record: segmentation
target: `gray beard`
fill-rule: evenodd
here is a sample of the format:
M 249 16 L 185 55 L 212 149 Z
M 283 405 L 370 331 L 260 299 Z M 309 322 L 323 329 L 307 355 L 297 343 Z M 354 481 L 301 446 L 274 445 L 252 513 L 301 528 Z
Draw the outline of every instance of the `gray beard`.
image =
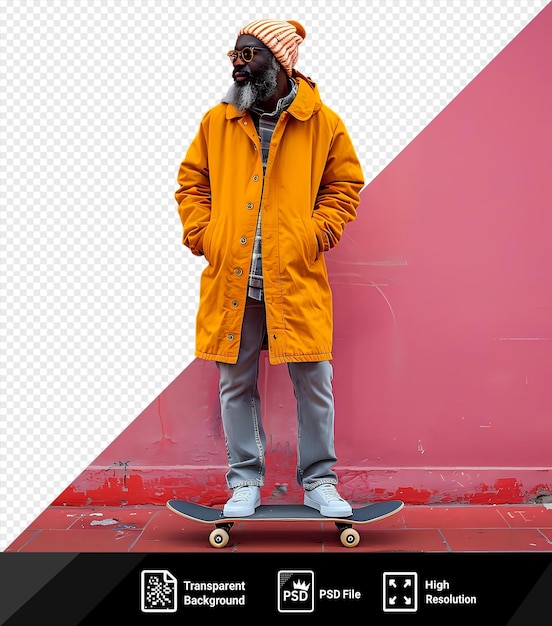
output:
M 264 71 L 259 78 L 253 81 L 249 80 L 243 85 L 235 84 L 233 89 L 234 103 L 238 110 L 243 111 L 253 108 L 265 102 L 277 93 L 277 77 L 280 66 L 274 57 L 272 60 L 271 67 Z

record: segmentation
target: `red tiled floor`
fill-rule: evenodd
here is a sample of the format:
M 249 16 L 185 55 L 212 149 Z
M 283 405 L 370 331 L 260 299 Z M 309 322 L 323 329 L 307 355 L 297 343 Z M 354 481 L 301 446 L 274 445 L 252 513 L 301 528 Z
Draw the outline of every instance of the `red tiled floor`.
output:
M 70 529 L 93 529 L 97 530 L 110 527 L 116 530 L 121 530 L 125 529 L 134 530 L 141 530 L 147 527 L 154 516 L 158 514 L 159 507 L 129 508 L 120 507 L 116 509 L 105 509 L 100 508 L 82 509 L 78 515 L 74 515 Z
M 409 528 L 434 528 L 438 522 L 438 528 L 508 528 L 507 523 L 497 507 L 480 505 L 476 506 L 448 506 L 441 505 L 437 506 L 414 506 L 406 508 L 407 523 Z
M 452 552 L 488 551 L 493 552 L 533 552 L 552 551 L 552 546 L 537 529 L 525 530 L 503 529 L 446 529 L 445 538 Z
M 136 540 L 138 531 L 132 531 L 72 530 L 56 530 L 43 530 L 36 533 L 33 538 L 18 551 L 23 552 L 128 552 Z
M 39 531 L 45 529 L 68 529 L 75 521 L 79 517 L 84 513 L 79 509 L 65 509 L 61 510 L 57 507 L 49 508 L 44 511 L 29 525 L 28 529 L 35 529 Z
M 27 529 L 20 534 L 8 547 L 5 551 L 15 552 L 19 552 L 30 551 L 27 546 L 40 531 L 29 530 Z
M 364 552 L 552 552 L 552 507 L 544 505 L 514 505 L 492 506 L 437 505 L 433 506 L 406 506 L 394 516 L 357 528 L 362 540 L 353 550 Z M 112 508 L 86 508 L 52 507 L 43 512 L 5 551 L 12 552 L 181 552 L 214 551 L 207 540 L 213 527 L 186 520 L 160 505 Z M 228 545 L 220 550 L 231 552 L 335 552 L 352 550 L 342 546 L 334 523 L 326 523 L 252 523 L 243 521 L 233 527 Z
M 392 530 L 360 530 L 361 536 L 361 542 L 354 550 L 361 552 L 447 552 L 447 547 L 437 529 L 414 529 Z M 327 543 L 327 552 L 346 551 L 351 549 L 342 547 L 337 538 L 334 542 Z
M 514 528 L 525 528 L 536 527 L 552 528 L 552 506 L 547 507 L 543 506 L 526 507 L 515 505 L 503 505 L 498 508 L 499 513 L 505 520 L 509 527 Z

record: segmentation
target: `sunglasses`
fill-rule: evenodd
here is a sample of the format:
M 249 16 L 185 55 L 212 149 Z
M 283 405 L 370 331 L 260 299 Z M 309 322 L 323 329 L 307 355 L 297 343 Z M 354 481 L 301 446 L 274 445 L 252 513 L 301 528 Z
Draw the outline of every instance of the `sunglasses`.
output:
M 247 46 L 240 50 L 232 50 L 227 53 L 227 55 L 232 63 L 235 63 L 239 58 L 246 63 L 251 62 L 257 53 L 262 50 L 269 50 L 265 47 L 259 47 Z

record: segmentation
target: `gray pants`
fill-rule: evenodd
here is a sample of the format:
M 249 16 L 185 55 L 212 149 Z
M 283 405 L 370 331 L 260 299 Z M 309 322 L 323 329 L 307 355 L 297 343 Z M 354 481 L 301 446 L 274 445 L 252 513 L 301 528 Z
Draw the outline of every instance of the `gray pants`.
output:
M 260 486 L 264 485 L 266 439 L 261 420 L 260 399 L 257 385 L 259 361 L 266 330 L 266 319 L 264 303 L 248 298 L 243 323 L 239 356 L 236 364 L 217 363 L 220 375 L 219 383 L 222 421 L 226 440 L 229 468 L 226 478 L 230 489 L 246 485 Z M 334 402 L 332 390 L 332 367 L 329 361 L 317 362 L 299 362 L 287 363 L 297 402 L 298 440 L 297 482 L 309 491 L 324 483 L 337 484 L 337 476 L 331 468 L 336 462 L 334 446 Z

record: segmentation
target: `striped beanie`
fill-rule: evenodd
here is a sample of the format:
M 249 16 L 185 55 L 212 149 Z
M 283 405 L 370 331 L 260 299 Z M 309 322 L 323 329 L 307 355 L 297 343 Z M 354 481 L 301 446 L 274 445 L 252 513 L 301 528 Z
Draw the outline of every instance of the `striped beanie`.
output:
M 264 19 L 254 21 L 243 27 L 237 35 L 248 34 L 260 40 L 269 48 L 288 75 L 291 75 L 292 70 L 298 59 L 298 47 L 306 37 L 306 33 L 304 28 L 300 23 L 290 20 L 288 21 Z

